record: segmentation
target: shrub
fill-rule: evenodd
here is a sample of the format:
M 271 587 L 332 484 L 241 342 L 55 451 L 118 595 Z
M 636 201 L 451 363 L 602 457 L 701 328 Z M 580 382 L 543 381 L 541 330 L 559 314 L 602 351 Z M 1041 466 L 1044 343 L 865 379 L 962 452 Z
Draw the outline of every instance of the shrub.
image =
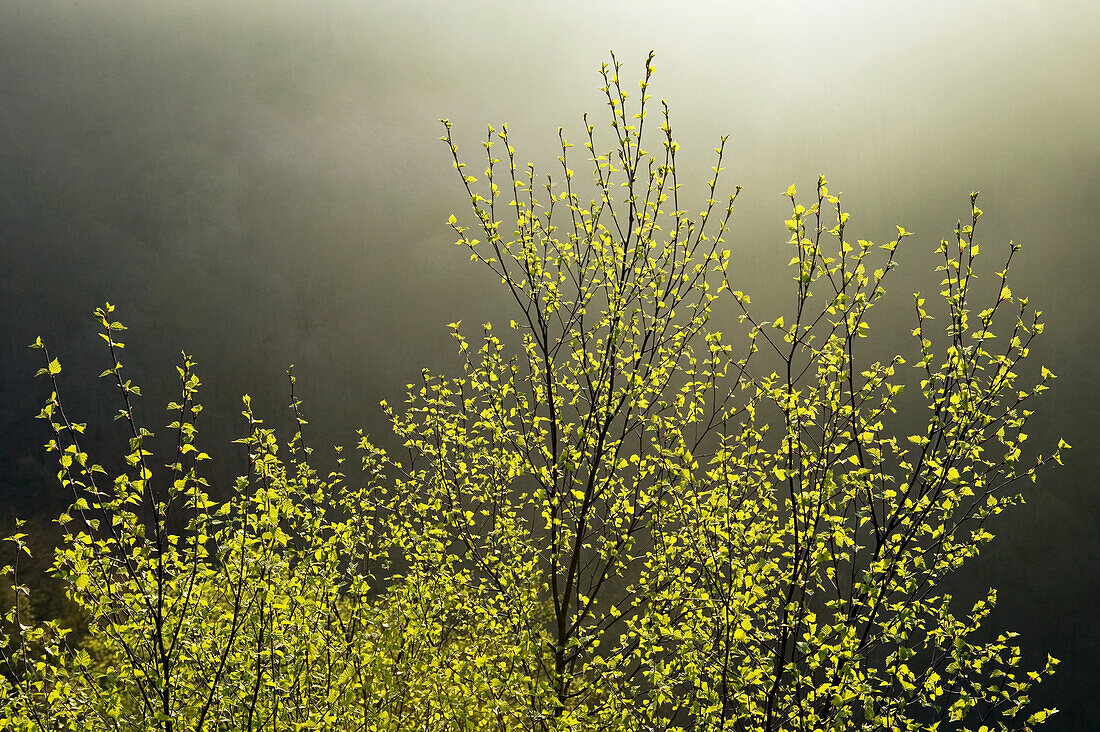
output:
M 881 299 L 907 230 L 881 247 L 848 237 L 848 214 L 822 177 L 807 207 L 789 187 L 792 309 L 774 316 L 757 313 L 723 243 L 738 191 L 718 203 L 724 139 L 699 214 L 682 203 L 668 106 L 662 106 L 656 152 L 647 149 L 651 54 L 633 110 L 614 59 L 602 69 L 613 136 L 606 153 L 586 117 L 587 184 L 571 168 L 571 144 L 559 133 L 561 173 L 540 194 L 534 166 L 518 166 L 507 128 L 487 132 L 484 181 L 468 174 L 446 120 L 444 138 L 472 205 L 474 225 L 449 222 L 472 259 L 490 269 L 514 299 L 514 318 L 502 332 L 486 323 L 475 338 L 451 323 L 463 366 L 454 377 L 424 372 L 402 408 L 383 405 L 408 454 L 397 460 L 361 438 L 358 476 L 313 470 L 291 377 L 291 403 L 299 428 L 285 445 L 245 406 L 250 469 L 224 502 L 209 498 L 195 433 L 198 382 L 191 357 L 181 361 L 181 398 L 169 405 L 175 453 L 161 470 L 131 403 L 140 390 L 122 377 L 120 331 L 110 305 L 96 311 L 131 434 L 124 472 L 109 477 L 79 446 L 84 426 L 68 420 L 57 392 L 60 364 L 42 347 L 53 392 L 42 413 L 53 429 L 61 483 L 74 492 L 53 570 L 87 620 L 87 640 L 73 645 L 59 622 L 26 623 L 17 601 L 7 616 L 5 725 L 15 729 L 429 729 L 797 730 L 1032 729 L 1054 710 L 1027 710 L 1028 692 L 1057 662 L 1025 672 L 1011 633 L 991 634 L 983 627 L 996 595 L 960 609 L 942 582 L 993 538 L 988 519 L 1021 500 L 1013 487 L 1068 445 L 1031 460 L 1022 451 L 1032 403 L 1054 376 L 1044 368 L 1032 379 L 1020 368 L 1041 328 L 1040 313 L 1008 288 L 1013 243 L 986 307 L 975 304 L 980 210 L 971 194 L 969 222 L 940 244 L 942 290 L 931 300 L 915 296 L 915 356 L 867 359 L 868 314 Z M 718 308 L 733 309 L 741 323 L 732 336 L 712 326 Z M 914 430 L 896 428 L 897 403 L 908 381 L 907 417 Z

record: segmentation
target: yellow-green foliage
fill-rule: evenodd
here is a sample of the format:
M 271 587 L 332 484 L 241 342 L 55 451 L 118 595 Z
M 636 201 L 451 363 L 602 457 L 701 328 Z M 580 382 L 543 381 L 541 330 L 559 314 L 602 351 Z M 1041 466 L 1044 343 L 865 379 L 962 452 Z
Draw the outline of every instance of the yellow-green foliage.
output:
M 959 608 L 941 582 L 992 538 L 988 519 L 1021 499 L 1012 487 L 1045 461 L 1023 458 L 1024 427 L 1052 373 L 1028 382 L 1019 366 L 1043 324 L 1006 285 L 1014 244 L 987 307 L 974 312 L 976 193 L 968 223 L 941 245 L 943 281 L 938 298 L 915 297 L 916 356 L 867 362 L 868 312 L 877 304 L 907 230 L 882 247 L 846 236 L 847 214 L 822 177 L 807 208 L 789 188 L 792 308 L 776 317 L 756 313 L 724 238 L 737 194 L 716 200 L 724 139 L 699 213 L 680 200 L 675 143 L 664 105 L 656 153 L 643 147 L 652 56 L 632 113 L 615 62 L 603 69 L 614 142 L 604 153 L 586 120 L 587 182 L 570 167 L 570 143 L 561 135 L 560 175 L 541 189 L 534 168 L 517 165 L 507 128 L 488 132 L 483 180 L 467 173 L 446 120 L 444 138 L 472 203 L 474 225 L 449 222 L 473 259 L 488 267 L 514 298 L 514 318 L 504 330 L 485 324 L 476 338 L 451 323 L 464 368 L 455 376 L 423 373 L 402 407 L 384 406 L 407 452 L 398 459 L 361 440 L 361 472 L 320 476 L 310 467 L 291 376 L 298 430 L 284 448 L 245 403 L 250 469 L 225 503 L 209 499 L 195 440 L 198 379 L 185 356 L 180 401 L 169 405 L 177 450 L 160 471 L 130 404 L 138 389 L 122 378 L 111 305 L 97 312 L 132 435 L 124 473 L 109 478 L 79 447 L 83 428 L 66 417 L 56 388 L 61 363 L 45 355 L 53 393 L 41 415 L 53 426 L 62 482 L 74 491 L 54 569 L 88 619 L 89 641 L 72 648 L 58 623 L 24 623 L 15 604 L 2 640 L 8 669 L 4 724 L 12 729 L 687 730 L 855 730 L 1031 729 L 1054 711 L 1026 709 L 1029 691 L 1055 664 L 1025 672 L 1010 633 L 993 636 L 983 625 L 996 596 Z M 710 325 L 718 311 L 737 314 L 741 330 L 731 337 Z M 906 382 L 920 392 L 902 420 L 892 418 Z M 911 435 L 895 431 L 895 424 L 920 425 Z

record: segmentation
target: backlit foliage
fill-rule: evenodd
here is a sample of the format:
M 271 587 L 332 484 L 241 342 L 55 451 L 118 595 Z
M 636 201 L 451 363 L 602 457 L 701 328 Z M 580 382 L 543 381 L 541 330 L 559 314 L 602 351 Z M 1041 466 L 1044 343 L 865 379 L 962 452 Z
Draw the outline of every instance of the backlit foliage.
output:
M 914 298 L 913 354 L 869 360 L 870 319 L 909 231 L 880 246 L 847 235 L 848 214 L 822 177 L 808 202 L 788 188 L 791 307 L 780 316 L 757 312 L 725 240 L 737 194 L 718 200 L 724 138 L 699 211 L 682 200 L 668 107 L 650 117 L 651 55 L 635 101 L 621 88 L 617 61 L 602 69 L 612 140 L 607 150 L 586 118 L 581 163 L 562 132 L 558 173 L 544 179 L 517 162 L 507 127 L 487 131 L 483 174 L 471 175 L 444 119 L 445 140 L 473 207 L 470 225 L 450 217 L 458 239 L 515 300 L 510 324 L 473 333 L 451 323 L 463 369 L 451 376 L 423 372 L 402 406 L 384 405 L 406 453 L 389 456 L 361 437 L 358 470 L 321 476 L 311 467 L 297 398 L 291 393 L 298 429 L 285 446 L 246 406 L 250 468 L 226 501 L 211 501 L 200 469 L 208 456 L 196 447 L 197 379 L 189 356 L 180 367 L 181 397 L 169 407 L 176 454 L 161 468 L 131 404 L 140 391 L 123 377 L 111 305 L 97 312 L 131 436 L 124 472 L 111 477 L 80 448 L 83 426 L 68 420 L 58 395 L 59 361 L 45 357 L 53 392 L 41 415 L 52 427 L 62 483 L 74 490 L 54 571 L 87 619 L 89 639 L 73 647 L 58 623 L 25 623 L 17 601 L 6 618 L 4 725 L 13 729 L 684 730 L 836 730 L 1031 729 L 1053 712 L 1027 708 L 1029 691 L 1057 662 L 1027 671 L 1011 635 L 984 627 L 996 595 L 962 606 L 943 589 L 943 580 L 993 539 L 988 519 L 1021 500 L 1016 486 L 1068 446 L 1061 442 L 1044 459 L 1024 450 L 1026 422 L 1053 373 L 1021 368 L 1042 321 L 1007 285 L 1014 244 L 985 304 L 978 304 L 977 193 L 953 240 L 940 243 L 942 291 Z M 712 326 L 720 314 L 735 328 L 726 334 Z

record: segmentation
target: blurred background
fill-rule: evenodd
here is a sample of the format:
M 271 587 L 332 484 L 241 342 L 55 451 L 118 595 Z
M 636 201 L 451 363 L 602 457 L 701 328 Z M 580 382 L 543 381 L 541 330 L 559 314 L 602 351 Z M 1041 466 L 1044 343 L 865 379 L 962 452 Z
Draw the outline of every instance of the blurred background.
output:
M 107 299 L 130 329 L 125 361 L 130 376 L 147 388 L 141 414 L 154 429 L 163 423 L 181 348 L 196 357 L 205 386 L 204 448 L 219 460 L 211 477 L 222 482 L 242 470 L 240 396 L 247 392 L 269 424 L 288 425 L 286 367 L 295 363 L 313 445 L 354 442 L 356 427 L 391 447 L 378 402 L 396 402 L 422 367 L 453 369 L 457 359 L 444 323 L 510 319 L 507 295 L 455 245 L 445 220 L 469 207 L 440 137 L 439 117 L 450 117 L 464 157 L 479 171 L 485 123 L 508 122 L 519 159 L 554 170 L 558 127 L 579 144 L 585 111 L 610 145 L 598 68 L 612 48 L 624 64 L 623 85 L 634 92 L 648 50 L 657 52 L 652 94 L 671 105 L 685 200 L 702 202 L 717 139 L 728 132 L 724 187 L 743 186 L 730 239 L 742 288 L 766 305 L 783 303 L 787 205 L 779 195 L 792 182 L 809 195 L 820 172 L 844 195 L 851 236 L 885 243 L 901 224 L 911 232 L 876 333 L 890 348 L 907 348 L 912 290 L 936 291 L 931 252 L 969 210 L 967 193 L 979 188 L 987 272 L 998 269 L 1010 238 L 1023 244 L 1012 289 L 1045 310 L 1048 326 L 1032 354 L 1059 375 L 1031 430 L 1041 446 L 1063 437 L 1075 446 L 1064 467 L 1025 487 L 1028 504 L 994 524 L 1000 538 L 957 582 L 962 593 L 1001 590 L 992 626 L 1019 631 L 1030 665 L 1040 667 L 1047 651 L 1064 661 L 1035 701 L 1062 709 L 1048 729 L 1093 730 L 1095 691 L 1100 683 L 1100 498 L 1096 475 L 1100 231 L 1100 4 L 1093 2 L 575 2 L 76 2 L 0 1 L 0 517 L 30 516 L 43 533 L 64 501 L 43 450 L 48 428 L 34 418 L 49 390 L 33 377 L 42 356 L 26 347 L 40 334 L 65 366 L 61 384 L 72 415 L 89 426 L 96 461 L 108 462 L 120 433 L 110 421 L 117 395 L 95 377 L 108 363 L 90 315 Z

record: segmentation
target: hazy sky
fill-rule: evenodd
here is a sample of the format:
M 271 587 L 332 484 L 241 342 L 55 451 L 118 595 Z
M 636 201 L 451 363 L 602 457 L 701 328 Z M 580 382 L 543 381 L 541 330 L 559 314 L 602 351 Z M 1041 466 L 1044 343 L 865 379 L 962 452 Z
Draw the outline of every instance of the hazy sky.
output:
M 110 393 L 83 388 L 103 367 L 89 316 L 96 304 L 110 298 L 131 330 L 135 379 L 164 389 L 174 356 L 184 347 L 201 362 L 214 434 L 230 434 L 239 394 L 250 391 L 270 414 L 286 403 L 283 368 L 294 362 L 318 439 L 349 441 L 355 425 L 382 432 L 378 400 L 395 398 L 421 367 L 454 364 L 445 322 L 506 317 L 506 300 L 453 243 L 444 221 L 466 205 L 440 137 L 439 117 L 452 118 L 461 149 L 474 159 L 487 122 L 509 121 L 520 159 L 552 166 L 558 125 L 579 139 L 583 112 L 602 125 L 599 66 L 614 48 L 631 89 L 650 48 L 657 53 L 652 95 L 669 99 L 691 194 L 701 195 L 718 137 L 729 132 L 726 183 L 744 185 L 731 241 L 745 289 L 765 299 L 786 282 L 782 192 L 792 181 L 808 192 L 820 171 L 844 194 L 856 236 L 884 242 L 898 223 L 917 233 L 902 261 L 891 312 L 907 313 L 909 290 L 934 286 L 928 255 L 967 210 L 967 192 L 982 189 L 984 250 L 1024 242 L 1014 291 L 1028 293 L 1048 314 L 1048 335 L 1036 354 L 1062 376 L 1042 410 L 1038 439 L 1061 434 L 1077 447 L 1066 470 L 1039 481 L 1023 510 L 1002 522 L 1002 539 L 970 576 L 1003 588 L 996 624 L 1022 630 L 1029 650 L 1048 649 L 1067 660 L 1042 699 L 1066 710 L 1054 729 L 1086 729 L 1099 670 L 1100 499 L 1093 473 L 1100 299 L 1100 206 L 1100 3 L 1092 2 L 423 2 L 0 2 L 0 444 L 0 467 L 25 463 L 45 438 L 32 418 L 43 395 L 30 378 L 38 364 L 24 346 L 41 333 L 62 355 L 83 420 L 111 413 Z M 898 320 L 887 337 L 900 343 L 910 324 Z

